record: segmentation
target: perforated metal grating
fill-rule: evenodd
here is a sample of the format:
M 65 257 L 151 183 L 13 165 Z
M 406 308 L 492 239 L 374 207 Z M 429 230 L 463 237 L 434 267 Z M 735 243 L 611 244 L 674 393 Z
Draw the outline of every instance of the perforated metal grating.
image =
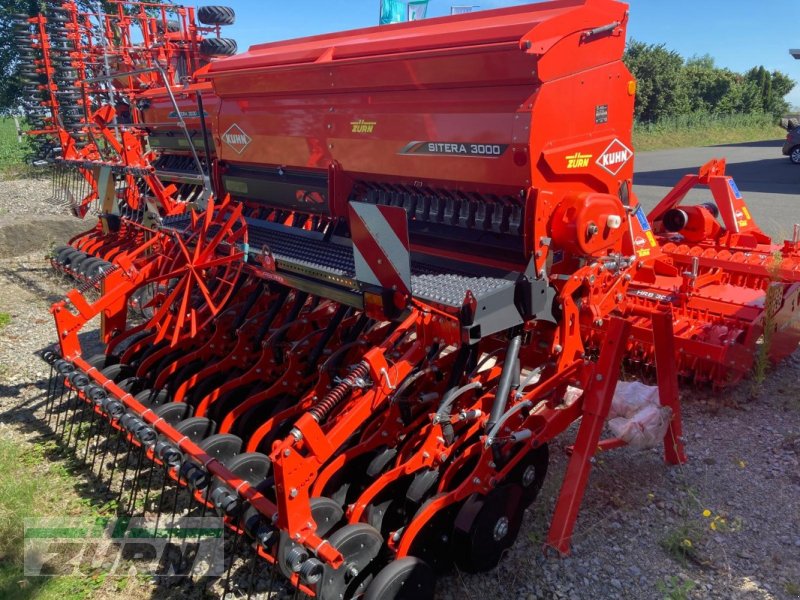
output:
M 248 226 L 248 243 L 251 253 L 259 254 L 264 247 L 268 248 L 279 267 L 339 283 L 348 283 L 356 288 L 354 259 L 351 246 L 345 240 L 325 241 L 314 234 L 301 230 L 292 230 L 283 226 L 254 219 L 246 219 Z M 452 269 L 419 261 L 412 261 L 412 289 L 414 296 L 421 300 L 453 307 L 461 307 L 468 290 L 472 292 L 478 302 L 484 297 L 514 286 L 514 281 L 501 278 L 478 276 L 456 269 Z M 182 216 L 163 219 L 164 227 L 180 230 L 190 223 L 188 218 Z

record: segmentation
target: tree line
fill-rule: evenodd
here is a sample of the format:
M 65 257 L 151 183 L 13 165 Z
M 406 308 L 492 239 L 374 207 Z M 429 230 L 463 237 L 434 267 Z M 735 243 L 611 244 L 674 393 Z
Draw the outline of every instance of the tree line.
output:
M 780 71 L 769 71 L 763 66 L 754 67 L 743 74 L 716 66 L 713 58 L 707 55 L 685 59 L 677 52 L 666 48 L 664 44 L 648 44 L 633 40 L 627 46 L 624 56 L 624 62 L 638 81 L 635 106 L 635 116 L 638 122 L 653 123 L 665 118 L 695 113 L 704 113 L 715 115 L 765 113 L 777 117 L 789 111 L 790 107 L 784 97 L 795 87 L 795 81 Z

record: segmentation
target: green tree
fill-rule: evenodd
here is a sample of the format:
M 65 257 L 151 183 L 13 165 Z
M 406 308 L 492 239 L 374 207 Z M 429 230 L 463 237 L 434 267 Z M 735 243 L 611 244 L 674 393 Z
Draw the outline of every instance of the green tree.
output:
M 691 108 L 687 92 L 684 74 L 684 60 L 677 52 L 669 50 L 662 44 L 647 44 L 633 40 L 627 46 L 624 57 L 625 63 L 638 82 L 635 110 L 636 119 L 646 122 L 653 122 L 667 116 L 689 112 Z
M 6 112 L 15 106 L 22 93 L 22 81 L 19 74 L 19 44 L 14 38 L 14 25 L 17 15 L 35 13 L 38 7 L 36 3 L 29 0 L 4 0 L 0 10 L 0 113 Z
M 789 110 L 789 106 L 784 97 L 795 87 L 796 82 L 787 75 L 777 70 L 770 72 L 763 66 L 751 68 L 745 75 L 745 79 L 752 83 L 758 89 L 761 110 L 777 116 L 783 114 Z
M 2 0 L 0 7 L 0 114 L 7 113 L 16 109 L 23 98 L 23 83 L 20 73 L 21 64 L 19 50 L 21 45 L 14 38 L 14 25 L 19 22 L 19 15 L 34 15 L 46 10 L 45 0 Z M 83 10 L 94 11 L 96 4 L 93 0 L 77 0 L 77 5 Z M 169 0 L 149 0 L 150 3 L 169 4 Z M 107 8 L 114 8 L 111 4 L 101 0 L 101 5 Z

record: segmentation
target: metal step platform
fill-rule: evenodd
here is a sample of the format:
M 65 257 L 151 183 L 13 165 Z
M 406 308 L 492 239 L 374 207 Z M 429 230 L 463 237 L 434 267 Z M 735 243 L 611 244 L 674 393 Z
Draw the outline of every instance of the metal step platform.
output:
M 278 272 L 283 275 L 296 275 L 306 279 L 354 291 L 361 287 L 356 279 L 352 247 L 349 238 L 333 236 L 326 240 L 323 234 L 252 218 L 245 218 L 248 225 L 248 261 L 257 264 L 267 250 L 272 256 Z M 519 275 L 513 272 L 504 274 L 497 271 L 488 276 L 484 273 L 471 272 L 470 265 L 414 254 L 411 263 L 413 296 L 421 300 L 452 309 L 460 309 L 469 290 L 479 304 L 500 294 L 513 301 L 514 288 Z M 179 231 L 189 225 L 189 218 L 185 216 L 164 218 L 163 227 Z

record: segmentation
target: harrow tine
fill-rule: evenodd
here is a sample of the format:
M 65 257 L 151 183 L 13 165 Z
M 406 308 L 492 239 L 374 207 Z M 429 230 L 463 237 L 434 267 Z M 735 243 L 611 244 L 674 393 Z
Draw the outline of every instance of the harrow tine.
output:
M 154 535 L 156 535 L 158 531 L 158 528 L 164 504 L 164 501 L 167 483 L 169 480 L 169 468 L 167 465 L 163 465 L 163 472 L 164 470 L 163 476 L 161 490 L 158 497 L 158 507 L 156 511 L 156 520 L 154 526 Z
M 60 419 L 61 421 L 61 413 L 57 410 L 63 404 L 63 400 L 64 394 L 67 390 L 66 382 L 62 381 L 60 384 L 59 398 L 57 402 L 54 402 L 53 406 L 51 406 L 51 411 L 55 416 L 55 423 L 51 429 L 54 435 L 57 435 Z M 47 423 L 50 425 L 50 422 Z
M 225 576 L 225 581 L 223 587 L 223 594 L 226 594 L 230 592 L 230 580 L 234 564 L 239 553 L 242 540 L 243 534 L 234 534 L 234 545 L 230 555 L 230 559 Z
M 48 380 L 48 386 L 45 398 L 45 404 L 44 409 L 46 415 L 49 410 L 50 404 L 54 394 L 55 387 L 57 383 L 56 378 L 56 373 L 53 364 L 50 364 L 50 372 Z
M 120 511 L 122 506 L 122 502 L 124 494 L 128 471 L 130 464 L 130 460 L 133 453 L 132 449 L 128 447 L 125 457 L 124 466 L 122 470 L 122 474 L 119 486 L 119 489 L 117 497 L 117 510 L 118 514 L 125 514 Z
M 91 413 L 89 428 L 88 426 L 86 445 L 82 460 L 85 465 L 88 465 L 87 458 L 88 460 L 89 449 L 93 440 L 94 440 L 98 433 L 97 416 L 97 412 L 92 408 Z
M 63 380 L 58 372 L 51 367 L 51 371 L 55 370 L 55 374 L 51 375 L 52 389 L 48 388 L 48 394 L 45 407 L 45 412 L 47 416 L 47 425 L 49 429 L 53 430 L 52 425 L 52 420 L 54 411 L 55 397 L 59 393 L 58 388 L 63 386 Z
M 249 572 L 246 600 L 250 600 L 255 590 L 255 574 L 258 561 L 258 554 L 257 547 L 253 547 L 252 550 L 251 564 Z M 274 582 L 276 569 L 273 564 L 270 570 L 271 571 L 269 593 L 271 593 Z
M 66 399 L 61 405 L 62 409 L 56 417 L 60 417 L 60 422 L 57 422 L 56 427 L 56 435 L 63 443 L 66 426 L 69 415 L 69 410 L 70 404 L 73 398 L 74 390 L 69 388 Z M 59 425 L 60 427 L 60 433 L 58 433 Z
M 114 452 L 114 456 L 111 463 L 111 467 L 107 484 L 106 482 L 105 487 L 110 493 L 112 490 L 112 486 L 114 474 L 117 466 L 120 450 L 123 442 L 124 436 L 123 432 L 121 430 L 115 429 L 116 437 L 116 443 Z M 105 464 L 106 453 L 104 455 L 104 459 L 101 465 Z
M 80 409 L 76 408 L 73 413 L 73 417 L 71 420 L 69 430 L 64 448 L 69 448 L 71 443 L 74 426 L 76 421 L 83 423 L 86 410 L 88 406 L 88 402 L 82 400 L 76 392 L 75 399 L 83 404 Z M 77 443 L 78 431 L 81 429 L 79 424 L 76 433 L 76 445 Z M 73 447 L 72 452 L 74 453 L 75 449 Z
M 153 480 L 153 476 L 157 468 L 157 464 L 153 460 L 148 467 L 150 467 L 146 485 L 145 492 L 143 498 L 143 502 L 142 515 L 143 517 L 146 513 Z
M 101 460 L 97 476 L 99 479 L 102 472 L 103 466 L 103 461 L 109 444 L 111 432 L 109 431 L 111 427 L 109 421 L 101 416 L 99 430 L 95 442 L 90 470 L 93 474 L 97 458 L 100 452 L 100 446 L 103 445 L 104 449 L 103 458 Z
M 180 468 L 176 468 L 176 472 L 177 478 L 176 482 L 175 493 L 172 507 L 167 546 L 171 546 L 172 542 L 173 533 L 175 529 L 175 523 L 178 507 L 180 497 L 183 490 L 181 482 L 181 477 L 182 477 Z
M 145 457 L 145 447 L 142 443 L 139 448 L 136 458 L 136 465 L 132 481 L 133 488 L 129 495 L 128 502 L 125 513 L 128 515 L 133 515 L 135 508 L 135 501 L 138 494 L 142 463 Z

